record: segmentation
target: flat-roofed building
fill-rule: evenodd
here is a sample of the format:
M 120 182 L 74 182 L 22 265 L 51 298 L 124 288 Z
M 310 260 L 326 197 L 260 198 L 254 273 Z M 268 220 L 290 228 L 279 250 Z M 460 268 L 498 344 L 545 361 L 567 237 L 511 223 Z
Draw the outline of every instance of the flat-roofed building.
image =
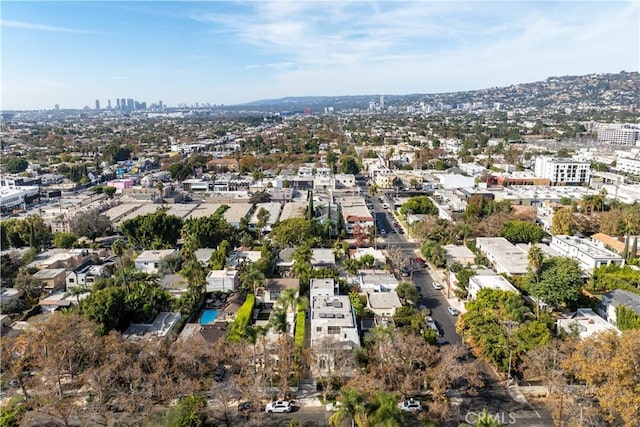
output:
M 310 318 L 310 346 L 316 356 L 315 371 L 319 373 L 335 372 L 337 365 L 342 358 L 341 352 L 347 353 L 360 346 L 360 342 L 355 313 L 352 307 L 348 296 L 338 294 L 336 285 L 332 279 L 312 279 L 310 286 L 311 299 L 310 304 L 311 309 Z
M 43 269 L 36 272 L 33 276 L 34 279 L 36 279 L 45 292 L 51 294 L 57 291 L 64 291 L 66 286 L 66 276 L 67 270 L 63 268 L 55 268 L 51 269 Z
M 376 268 L 383 267 L 386 263 L 386 257 L 382 251 L 377 249 L 371 248 L 357 248 L 349 253 L 352 259 L 359 260 L 366 256 L 370 256 L 374 258 L 373 267 Z
M 536 158 L 535 163 L 535 173 L 536 177 L 549 179 L 552 184 L 579 184 L 588 183 L 590 178 L 590 163 L 577 161 L 566 158 L 557 158 L 546 156 L 541 156 Z
M 178 251 L 174 249 L 164 249 L 162 250 L 147 250 L 142 252 L 134 261 L 135 268 L 140 271 L 144 272 L 148 274 L 157 274 L 159 269 L 161 260 L 168 256 L 172 255 Z
M 498 274 L 519 275 L 525 274 L 529 268 L 529 264 L 526 252 L 517 247 L 504 238 L 500 237 L 478 237 L 476 240 L 476 246 L 481 252 L 485 254 Z
M 395 315 L 396 309 L 402 307 L 402 304 L 395 290 L 390 292 L 369 292 L 367 295 L 367 308 L 372 311 L 375 315 L 383 317 L 392 317 Z
M 345 227 L 347 235 L 353 235 L 358 232 L 358 229 L 363 231 L 374 226 L 374 219 L 371 213 L 367 207 L 363 197 L 341 197 L 337 199 L 341 207 Z
M 577 260 L 583 270 L 591 272 L 595 268 L 605 265 L 616 265 L 620 266 L 624 265 L 625 261 L 621 256 L 597 244 L 593 241 L 588 239 L 575 236 L 561 235 L 553 235 L 550 245 L 550 248 L 559 253 L 560 255 Z
M 230 293 L 228 292 L 233 292 L 239 288 L 240 280 L 240 275 L 238 270 L 230 270 L 225 269 L 221 270 L 210 270 L 205 279 L 206 285 L 206 292 L 217 292 L 215 291 Z
M 364 269 L 358 271 L 357 277 L 358 283 L 362 292 L 383 292 L 394 291 L 397 287 L 400 284 L 393 274 L 385 270 L 370 270 Z
M 168 338 L 178 323 L 181 317 L 180 313 L 174 312 L 160 312 L 153 322 L 148 324 L 131 324 L 123 334 L 123 337 L 129 340 L 138 340 L 142 339 L 151 340 L 158 340 L 162 341 Z
M 494 289 L 511 292 L 518 294 L 520 293 L 509 281 L 502 276 L 498 275 L 476 275 L 469 277 L 468 296 L 470 300 L 475 300 L 479 291 L 483 289 Z
M 285 289 L 294 289 L 299 292 L 300 281 L 296 278 L 270 278 L 265 280 L 265 287 L 256 291 L 256 303 L 269 304 L 275 304 L 282 294 Z
M 451 244 L 443 246 L 446 252 L 447 261 L 447 265 L 450 265 L 458 263 L 464 265 L 462 266 L 474 264 L 476 255 L 469 249 L 463 245 L 458 245 Z
M 556 322 L 558 329 L 570 333 L 577 332 L 582 340 L 596 333 L 608 331 L 620 332 L 617 328 L 598 315 L 589 308 L 580 308 L 575 312 L 564 315 L 556 320 Z

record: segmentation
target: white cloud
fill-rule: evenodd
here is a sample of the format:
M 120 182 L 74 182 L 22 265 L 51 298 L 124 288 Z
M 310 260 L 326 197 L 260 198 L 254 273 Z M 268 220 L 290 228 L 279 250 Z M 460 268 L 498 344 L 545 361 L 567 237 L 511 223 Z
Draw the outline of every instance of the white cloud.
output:
M 41 31 L 56 32 L 70 33 L 85 34 L 97 34 L 97 32 L 86 30 L 67 27 L 61 27 L 42 24 L 33 23 L 16 21 L 8 21 L 2 20 L 0 23 L 1 27 L 17 28 L 29 30 Z

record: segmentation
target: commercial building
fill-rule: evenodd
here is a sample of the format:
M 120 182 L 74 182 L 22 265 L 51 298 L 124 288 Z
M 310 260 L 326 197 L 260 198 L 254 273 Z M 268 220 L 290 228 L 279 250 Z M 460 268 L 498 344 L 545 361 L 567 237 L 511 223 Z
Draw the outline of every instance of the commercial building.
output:
M 548 179 L 554 185 L 579 184 L 588 183 L 590 178 L 590 163 L 575 161 L 571 159 L 563 158 L 557 158 L 546 156 L 536 157 L 535 164 L 535 173 L 536 177 Z
M 614 145 L 623 146 L 640 146 L 640 126 L 636 124 L 632 124 L 628 123 L 624 124 L 618 124 L 604 123 L 595 125 L 595 130 L 597 133 L 598 142 Z
M 616 164 L 615 169 L 622 172 L 634 175 L 640 175 L 640 152 L 636 151 L 632 152 L 619 153 L 619 154 L 616 160 Z
M 616 265 L 620 266 L 624 265 L 624 259 L 617 254 L 605 248 L 601 245 L 591 240 L 574 236 L 560 235 L 553 235 L 549 247 L 560 254 L 560 255 L 577 260 L 584 271 L 593 271 L 593 269 L 604 265 Z

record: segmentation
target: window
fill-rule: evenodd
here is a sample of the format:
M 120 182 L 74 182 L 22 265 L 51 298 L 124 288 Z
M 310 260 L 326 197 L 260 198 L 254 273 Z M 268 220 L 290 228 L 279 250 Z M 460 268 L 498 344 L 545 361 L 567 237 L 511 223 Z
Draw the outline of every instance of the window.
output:
M 316 330 L 318 332 L 322 332 L 322 327 L 317 327 Z
M 336 326 L 329 326 L 328 329 L 327 333 L 330 334 L 340 334 L 340 332 L 341 328 Z
M 270 290 L 269 292 L 270 300 L 275 301 L 273 300 L 277 300 L 280 296 L 282 291 L 278 290 Z
M 74 278 L 69 278 L 69 283 L 74 283 L 75 282 Z

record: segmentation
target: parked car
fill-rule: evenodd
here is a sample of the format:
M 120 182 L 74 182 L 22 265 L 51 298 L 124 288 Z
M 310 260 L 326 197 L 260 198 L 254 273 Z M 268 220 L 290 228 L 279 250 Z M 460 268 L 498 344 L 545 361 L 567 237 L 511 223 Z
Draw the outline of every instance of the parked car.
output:
M 427 265 L 426 264 L 425 260 L 420 257 L 416 257 L 415 259 L 415 263 L 421 268 L 423 268 Z
M 270 413 L 288 413 L 292 411 L 292 406 L 289 401 L 284 400 L 281 400 L 268 403 L 265 408 L 265 412 Z
M 437 290 L 441 290 L 443 288 L 441 284 L 435 281 L 433 281 L 432 284 L 433 288 Z
M 410 276 L 411 272 L 409 268 L 405 267 L 404 266 L 401 270 L 401 273 L 402 277 L 406 277 Z
M 418 401 L 412 398 L 409 399 L 403 402 L 399 403 L 399 406 L 401 410 L 409 412 L 415 412 L 420 411 L 423 409 L 421 403 Z
M 238 411 L 241 412 L 248 412 L 253 411 L 254 407 L 252 402 L 250 401 L 245 401 L 238 404 Z
M 337 402 L 330 403 L 326 405 L 326 411 L 329 412 L 335 412 L 339 411 L 342 405 L 343 404 L 339 401 L 335 401 Z
M 432 329 L 439 332 L 439 330 L 435 322 L 432 317 L 428 316 L 426 317 L 425 318 L 425 322 L 428 328 Z
M 224 366 L 220 365 L 216 370 L 214 376 L 214 380 L 217 382 L 222 382 L 224 379 L 224 375 L 225 377 L 226 370 Z
M 452 316 L 457 316 L 461 313 L 460 312 L 457 308 L 450 306 L 447 309 Z

